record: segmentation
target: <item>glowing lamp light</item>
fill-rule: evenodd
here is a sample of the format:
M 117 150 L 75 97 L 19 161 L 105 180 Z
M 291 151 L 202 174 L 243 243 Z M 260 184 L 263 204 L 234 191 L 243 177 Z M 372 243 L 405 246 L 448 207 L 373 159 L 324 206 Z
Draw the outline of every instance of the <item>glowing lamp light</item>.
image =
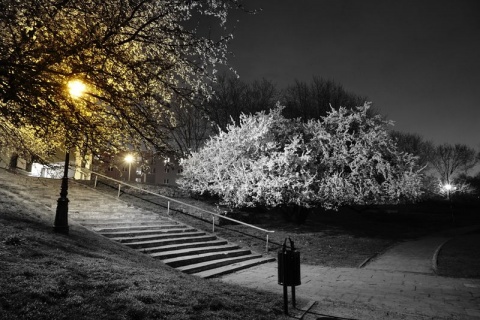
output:
M 134 160 L 134 159 L 133 155 L 129 154 L 125 156 L 125 161 L 129 164 L 128 175 L 128 181 L 130 181 L 131 175 L 131 164 Z
M 452 185 L 447 183 L 447 185 L 446 183 L 444 187 L 445 189 L 445 190 L 449 191 L 453 189 L 453 186 Z
M 132 163 L 134 159 L 134 158 L 133 156 L 129 154 L 130 155 L 125 156 L 125 161 L 128 163 Z
M 82 81 L 78 80 L 72 80 L 68 82 L 68 87 L 70 95 L 74 98 L 78 98 L 82 96 L 86 89 L 86 86 Z

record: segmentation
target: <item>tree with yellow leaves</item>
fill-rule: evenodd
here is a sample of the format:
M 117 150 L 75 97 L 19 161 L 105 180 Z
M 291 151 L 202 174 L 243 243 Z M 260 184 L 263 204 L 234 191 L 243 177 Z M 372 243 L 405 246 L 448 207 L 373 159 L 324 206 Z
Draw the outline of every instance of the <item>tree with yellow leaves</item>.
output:
M 172 98 L 189 101 L 199 96 L 208 97 L 216 67 L 226 63 L 228 42 L 231 36 L 226 29 L 226 20 L 229 10 L 241 7 L 237 1 L 219 0 L 199 1 L 131 0 L 0 0 L 0 138 L 18 147 L 20 152 L 44 156 L 59 146 L 76 147 L 85 153 L 101 154 L 106 151 L 115 152 L 127 148 L 153 148 L 159 152 L 168 148 L 163 122 L 173 116 L 169 108 Z M 68 86 L 73 80 L 84 85 L 82 93 L 75 96 Z M 205 32 L 205 20 L 210 28 L 217 26 L 218 32 Z

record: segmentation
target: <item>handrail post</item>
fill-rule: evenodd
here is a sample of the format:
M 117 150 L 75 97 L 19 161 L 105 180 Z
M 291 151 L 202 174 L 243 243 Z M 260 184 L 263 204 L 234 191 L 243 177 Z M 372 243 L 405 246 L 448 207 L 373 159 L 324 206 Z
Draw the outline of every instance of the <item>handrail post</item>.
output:
M 170 215 L 170 201 L 167 201 L 167 215 Z
M 118 187 L 118 191 L 117 198 L 121 197 L 120 196 L 121 188 L 121 184 L 119 183 Z
M 216 232 L 215 231 L 215 216 L 214 215 L 210 215 L 212 216 L 212 233 Z
M 269 235 L 270 234 L 266 233 L 266 251 L 264 252 L 268 253 L 269 251 L 268 245 L 269 241 Z
M 98 176 L 99 175 L 95 174 L 95 177 L 94 188 L 98 187 L 97 186 Z

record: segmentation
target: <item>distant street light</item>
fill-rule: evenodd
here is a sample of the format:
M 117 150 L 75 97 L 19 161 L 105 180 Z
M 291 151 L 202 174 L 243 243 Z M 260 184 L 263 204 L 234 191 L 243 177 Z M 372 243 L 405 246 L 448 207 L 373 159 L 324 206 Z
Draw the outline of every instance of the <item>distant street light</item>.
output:
M 129 154 L 125 157 L 125 161 L 129 164 L 128 175 L 128 180 L 130 183 L 131 169 L 131 164 L 134 160 L 134 157 L 130 154 Z
M 68 193 L 68 178 L 69 156 L 69 145 L 67 140 L 66 145 L 64 169 L 64 174 L 62 180 L 61 187 L 60 196 L 57 201 L 57 205 L 55 218 L 54 225 L 54 232 L 69 234 L 68 215 L 68 203 L 69 201 L 67 197 Z M 83 94 L 86 88 L 85 84 L 79 80 L 71 80 L 67 85 L 71 97 L 75 99 L 80 98 Z
M 456 191 L 456 187 L 450 184 L 451 183 L 446 183 L 443 187 L 446 191 L 447 195 L 447 199 L 449 202 L 449 206 L 451 214 L 452 220 L 452 222 L 455 222 L 455 218 L 454 214 L 453 209 L 451 198 L 451 193 Z
M 450 194 L 451 190 L 454 190 L 454 187 L 449 183 L 448 183 L 444 185 L 444 189 L 446 190 L 447 196 L 447 200 L 450 200 Z

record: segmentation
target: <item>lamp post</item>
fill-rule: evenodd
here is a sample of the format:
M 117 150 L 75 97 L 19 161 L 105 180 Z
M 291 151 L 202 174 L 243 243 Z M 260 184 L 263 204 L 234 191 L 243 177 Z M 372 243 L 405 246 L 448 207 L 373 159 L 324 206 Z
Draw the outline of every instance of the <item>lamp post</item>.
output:
M 68 215 L 68 203 L 69 201 L 67 197 L 68 193 L 68 178 L 69 156 L 69 145 L 67 140 L 66 142 L 65 160 L 64 167 L 64 174 L 62 180 L 61 187 L 60 196 L 57 201 L 57 205 L 55 218 L 54 225 L 54 232 L 69 234 Z M 70 95 L 75 99 L 79 98 L 85 90 L 85 85 L 79 80 L 73 80 L 68 83 L 68 87 Z
M 450 195 L 452 190 L 455 191 L 456 189 L 456 187 L 455 187 L 449 183 L 448 183 L 444 185 L 444 189 L 446 190 L 447 194 L 447 199 L 449 203 L 449 207 L 451 214 L 452 222 L 455 222 L 455 220 L 452 203 L 451 199 L 451 195 Z
M 450 192 L 453 188 L 453 186 L 449 183 L 448 183 L 444 185 L 444 189 L 446 190 L 447 196 L 447 200 L 450 200 Z
M 131 171 L 131 163 L 133 162 L 134 158 L 131 154 L 129 154 L 125 157 L 125 161 L 129 164 L 128 175 L 128 180 L 130 183 Z

